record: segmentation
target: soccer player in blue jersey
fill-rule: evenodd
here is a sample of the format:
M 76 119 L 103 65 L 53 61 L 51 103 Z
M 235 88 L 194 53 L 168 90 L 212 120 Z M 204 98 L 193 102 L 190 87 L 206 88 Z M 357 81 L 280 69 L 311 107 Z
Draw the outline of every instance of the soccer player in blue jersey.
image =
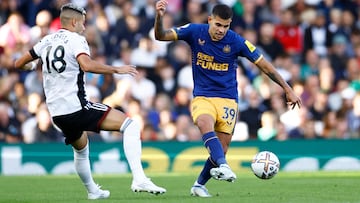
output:
M 205 185 L 210 178 L 232 182 L 236 180 L 236 176 L 232 171 L 227 163 L 225 156 L 230 143 L 236 121 L 238 107 L 237 102 L 238 98 L 236 72 L 237 65 L 236 61 L 239 56 L 245 57 L 254 64 L 269 77 L 284 89 L 288 103 L 292 108 L 301 106 L 301 101 L 291 88 L 275 69 L 273 65 L 267 61 L 254 45 L 233 31 L 229 29 L 233 14 L 231 8 L 226 5 L 222 4 L 215 5 L 210 16 L 209 15 L 207 24 L 194 24 L 190 23 L 180 27 L 164 30 L 162 23 L 162 18 L 165 12 L 167 4 L 167 0 L 161 0 L 156 3 L 156 16 L 154 26 L 156 40 L 167 41 L 183 40 L 190 45 L 192 52 L 192 67 L 194 83 L 193 98 L 191 105 L 192 117 L 194 122 L 201 131 L 204 144 L 210 155 L 205 164 L 198 178 L 195 182 L 190 191 L 193 196 L 207 197 L 211 197 Z

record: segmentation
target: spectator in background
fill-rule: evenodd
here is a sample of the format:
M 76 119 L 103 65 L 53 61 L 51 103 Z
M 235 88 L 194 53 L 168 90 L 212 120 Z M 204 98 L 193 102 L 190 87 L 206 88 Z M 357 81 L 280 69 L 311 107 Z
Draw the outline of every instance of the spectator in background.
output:
M 147 122 L 151 125 L 154 130 L 158 132 L 161 130 L 160 127 L 160 115 L 162 111 L 168 110 L 170 109 L 171 111 L 173 107 L 171 102 L 171 98 L 167 94 L 163 93 L 160 93 L 155 96 L 154 101 L 152 106 L 153 108 L 149 110 L 146 116 L 147 116 Z
M 97 29 L 98 34 L 103 44 L 103 49 L 104 47 L 103 53 L 109 60 L 110 61 L 114 60 L 115 54 L 113 49 L 112 51 L 111 40 L 112 40 L 110 35 L 111 33 L 110 25 L 108 20 L 104 12 L 101 12 L 97 17 L 95 20 L 94 25 Z
M 194 87 L 193 80 L 191 64 L 187 64 L 189 65 L 186 65 L 179 70 L 177 77 L 178 88 L 186 88 L 191 91 L 192 91 Z
M 14 115 L 20 123 L 24 122 L 26 119 L 34 114 L 38 105 L 41 101 L 42 99 L 41 94 L 33 93 L 29 94 L 27 93 L 23 83 L 19 82 L 16 82 L 13 87 L 13 89 L 8 96 L 8 101 L 10 102 L 12 110 L 14 111 L 15 115 Z
M 164 93 L 170 96 L 170 97 L 174 97 L 176 93 L 177 87 L 177 82 L 175 74 L 175 70 L 170 64 L 166 64 L 163 66 L 161 66 L 156 69 L 157 74 L 159 77 L 159 79 L 155 80 L 156 90 L 157 93 Z
M 352 106 L 353 108 L 347 113 L 348 127 L 348 128 L 350 135 L 351 138 L 360 138 L 360 93 L 357 93 L 354 97 L 352 101 Z
M 187 44 L 182 41 L 177 41 L 175 42 L 171 42 L 169 45 L 169 52 L 167 56 L 167 59 L 170 64 L 174 67 L 176 71 L 176 75 L 177 75 L 181 68 L 182 68 L 190 64 L 191 64 L 191 52 L 190 48 Z
M 164 140 L 171 141 L 175 140 L 177 131 L 175 122 L 171 109 L 164 109 L 159 112 L 159 126 L 160 132 L 159 130 L 160 137 L 164 137 Z
M 187 88 L 181 88 L 181 87 L 177 89 L 176 94 L 173 98 L 173 102 L 174 106 L 173 108 L 174 110 L 174 114 L 175 118 L 176 118 L 181 115 L 185 115 L 190 116 L 191 114 L 190 110 L 191 96 L 192 98 L 191 92 L 192 91 Z
M 326 17 L 324 12 L 320 10 L 319 9 L 316 13 L 315 19 L 312 21 L 310 26 L 305 29 L 304 34 L 304 45 L 303 52 L 307 54 L 308 50 L 312 49 L 321 57 L 326 57 L 329 52 L 330 47 L 331 49 L 332 39 L 332 34 L 328 27 L 326 23 Z
M 147 36 L 143 36 L 141 37 L 140 37 L 138 45 L 134 47 L 133 48 L 130 59 L 131 63 L 141 67 L 146 71 L 146 77 L 152 81 L 155 82 L 155 68 L 157 61 L 158 55 L 154 48 L 153 40 L 149 37 Z
M 260 8 L 259 15 L 259 17 L 263 23 L 263 21 L 268 21 L 271 23 L 275 24 L 279 24 L 280 23 L 281 15 L 282 9 L 283 11 L 282 4 L 282 0 L 268 0 L 269 3 L 264 6 Z
M 329 111 L 323 118 L 324 127 L 323 128 L 321 136 L 325 139 L 341 139 L 341 140 L 350 138 L 350 134 L 348 132 L 348 124 L 347 120 L 346 115 L 343 111 L 339 111 L 333 112 L 335 111 Z
M 187 0 L 189 1 L 184 1 L 186 5 L 185 4 L 186 7 L 185 12 L 181 21 L 177 24 L 182 25 L 192 22 L 190 23 L 205 23 L 207 19 L 208 15 L 208 13 L 206 5 L 207 4 L 202 1 L 196 0 Z
M 275 114 L 274 114 L 270 111 L 265 111 L 261 116 L 261 126 L 257 131 L 257 136 L 259 140 L 263 141 L 267 141 L 275 138 L 277 134 L 276 124 L 277 118 Z
M 112 61 L 112 65 L 117 66 L 119 66 L 127 64 L 131 64 L 131 60 L 132 52 L 133 50 L 130 48 L 125 48 L 121 49 L 117 57 L 115 57 Z M 130 79 L 129 75 L 120 75 L 116 74 L 112 76 L 114 76 L 115 82 L 116 82 L 123 79 Z
M 275 90 L 273 81 L 264 74 L 266 73 L 260 73 L 254 80 L 252 84 L 255 90 L 259 96 L 260 100 L 268 100 L 273 92 L 273 90 Z M 248 97 L 247 99 L 249 99 Z
M 25 79 L 24 84 L 27 94 L 36 93 L 41 94 L 39 95 L 44 95 L 43 85 L 42 70 L 40 67 L 37 67 L 36 70 L 29 73 L 28 74 Z M 37 65 L 39 66 L 39 64 Z
M 87 26 L 87 28 L 84 33 L 85 38 L 87 39 L 88 43 L 92 49 L 91 51 L 93 56 L 96 58 L 96 57 L 104 55 L 105 51 L 105 45 L 102 37 L 97 26 L 94 24 L 95 25 L 91 25 Z
M 348 42 L 350 41 L 351 32 L 355 29 L 355 20 L 356 20 L 354 15 L 350 9 L 343 9 L 341 19 L 342 19 L 340 28 L 336 34 L 341 34 L 345 37 Z M 349 51 L 348 48 L 347 51 Z M 349 52 L 348 54 L 350 54 Z
M 270 106 L 269 108 L 275 116 L 276 117 L 278 118 L 288 110 L 286 105 L 285 104 L 285 97 L 284 99 L 283 95 L 277 94 L 272 94 L 270 98 Z
M 300 74 L 300 78 L 303 82 L 304 81 L 311 75 L 318 75 L 319 73 L 319 69 L 318 65 L 319 65 L 320 58 L 316 51 L 313 49 L 308 49 L 304 54 L 305 57 L 303 62 L 301 64 Z
M 258 17 L 256 8 L 256 4 L 254 1 L 250 0 L 241 0 L 243 1 L 238 1 L 234 4 L 240 3 L 242 7 L 242 12 L 234 16 L 231 27 L 234 31 L 240 34 L 242 34 L 244 30 L 250 29 L 251 30 L 258 30 L 261 23 L 261 19 Z
M 309 107 L 310 106 L 313 104 L 315 99 L 316 95 L 320 88 L 320 84 L 319 79 L 317 75 L 309 75 L 307 79 L 308 80 L 305 80 L 303 87 L 303 91 L 301 95 L 302 100 L 305 106 Z
M 286 52 L 292 56 L 296 62 L 299 62 L 303 47 L 303 36 L 302 31 L 298 25 L 294 14 L 291 10 L 287 9 L 282 11 L 281 15 L 281 19 L 280 23 L 275 26 L 275 37 L 283 46 Z
M 142 31 L 144 34 L 149 32 L 153 27 L 153 22 L 155 19 L 156 10 L 155 9 L 155 0 L 142 0 L 142 3 L 143 1 L 145 5 L 141 7 L 140 8 L 138 15 L 140 17 L 141 23 L 141 27 L 143 31 Z
M 260 26 L 259 30 L 259 34 L 257 44 L 257 46 L 262 48 L 269 56 L 271 60 L 275 60 L 277 57 L 285 52 L 283 45 L 276 39 L 274 38 L 275 30 L 275 25 L 269 21 L 264 21 Z
M 99 87 L 100 93 L 100 99 L 101 101 L 105 98 L 111 95 L 116 89 L 116 82 L 113 74 L 104 74 L 103 81 L 102 85 Z
M 105 104 L 115 108 L 123 109 L 126 108 L 131 97 L 131 84 L 130 80 L 125 79 L 123 80 L 118 80 L 116 83 L 116 87 L 114 92 L 110 95 L 106 97 L 102 100 L 104 103 Z
M 163 141 L 159 135 L 159 133 L 155 130 L 151 124 L 147 123 L 144 127 L 142 133 L 141 138 L 143 142 L 152 141 Z
M 247 98 L 249 102 L 249 106 L 245 110 L 240 112 L 239 115 L 239 121 L 241 121 L 247 124 L 249 131 L 249 139 L 257 139 L 257 130 L 262 127 L 261 126 L 261 114 L 267 110 L 266 106 L 262 104 L 262 99 L 259 94 L 256 90 L 252 90 L 249 94 Z
M 242 111 L 248 108 L 249 104 L 249 102 L 247 99 L 247 95 L 252 91 L 254 87 L 251 84 L 248 77 L 246 77 L 241 71 L 239 67 L 237 70 L 238 94 L 238 110 L 241 111 Z
M 15 12 L 11 14 L 10 14 L 9 18 L 8 18 L 6 23 L 0 27 L 0 46 L 2 46 L 6 48 L 9 52 L 13 53 L 20 52 L 24 49 L 28 48 L 29 47 L 30 39 L 30 27 L 26 24 L 24 23 L 22 15 L 19 13 Z
M 287 133 L 287 138 L 292 139 L 299 139 L 299 138 L 303 139 L 304 137 L 301 130 L 301 125 L 304 125 L 305 120 L 309 118 L 306 116 L 309 116 L 307 106 L 306 108 L 305 106 L 300 109 L 289 110 L 282 114 L 279 119 Z M 290 134 L 291 131 L 293 131 L 291 135 L 290 137 Z
M 319 89 L 315 96 L 315 98 L 313 103 L 310 107 L 309 105 L 309 114 L 311 114 L 311 116 L 315 123 L 316 131 L 319 134 L 321 134 L 321 130 L 323 127 L 323 123 L 322 121 L 325 116 L 327 112 L 331 111 L 331 110 L 328 104 L 328 93 L 320 89 Z
M 8 99 L 9 94 L 12 90 L 14 86 L 19 80 L 19 76 L 18 74 L 14 72 L 9 72 L 11 73 L 5 74 L 1 77 L 0 78 L 0 101 Z
M 335 88 L 335 79 L 333 70 L 328 59 L 329 58 L 321 58 L 319 61 L 318 67 L 319 69 L 319 76 L 318 74 L 319 79 L 319 83 L 320 89 L 326 92 L 331 93 Z
M 123 16 L 122 5 L 128 0 L 113 0 L 104 6 L 104 12 L 109 23 L 110 27 L 114 27 L 116 25 L 116 21 Z
M 199 130 L 194 124 L 192 121 L 191 117 L 188 115 L 183 114 L 179 116 L 178 116 L 176 120 L 176 141 L 185 142 L 192 141 L 196 141 L 201 140 L 201 134 Z
M 36 16 L 36 23 L 35 25 L 31 27 L 30 32 L 31 41 L 31 45 L 33 45 L 46 35 L 51 33 L 50 26 L 52 19 L 51 13 L 47 10 L 43 10 L 39 12 L 38 12 Z
M 0 27 L 0 46 L 4 48 L 4 53 L 6 56 L 6 66 L 9 67 L 13 65 L 13 60 L 19 57 L 19 54 L 24 51 L 29 49 L 30 43 L 30 27 L 24 23 L 23 18 L 20 13 L 16 12 L 12 12 L 8 18 L 5 24 Z M 22 82 L 25 78 L 27 73 L 22 73 L 20 79 Z
M 24 142 L 28 144 L 32 143 L 43 142 L 63 142 L 64 138 L 63 134 L 59 130 L 55 128 L 52 122 L 52 120 L 45 103 L 41 103 L 37 109 L 35 116 L 30 118 L 23 123 L 22 127 L 22 131 Z
M 293 57 L 290 55 L 286 53 L 282 53 L 284 54 L 280 54 L 276 59 L 275 57 L 274 63 L 279 73 L 284 79 L 284 80 L 288 82 L 288 83 L 292 81 L 297 77 L 296 75 L 292 76 L 292 70 L 290 69 L 294 68 L 294 64 L 295 64 Z M 276 86 L 275 87 L 276 89 Z
M 15 115 L 15 113 L 9 104 L 5 102 L 0 102 L 0 142 L 13 143 L 19 143 L 22 141 L 21 128 L 21 124 L 17 119 Z
M 147 71 L 146 73 L 146 68 L 138 66 L 137 69 L 138 73 L 134 78 L 130 79 L 130 92 L 132 96 L 136 99 L 140 101 L 141 105 L 141 107 L 145 110 L 150 110 L 154 99 L 156 95 L 156 87 L 155 83 L 146 77 Z
M 114 41 L 112 44 L 112 49 L 114 50 L 118 50 L 114 53 L 118 53 L 120 49 L 127 48 L 135 48 L 138 44 L 141 37 L 144 36 L 144 33 L 141 33 L 141 23 L 140 18 L 133 13 L 133 5 L 131 1 L 127 0 L 121 5 L 122 16 L 119 19 L 118 18 L 114 27 L 112 27 L 112 31 L 111 34 L 114 39 Z M 148 34 L 147 32 L 146 35 Z
M 0 25 L 3 25 L 6 21 L 11 12 L 12 12 L 11 9 L 15 9 L 16 11 L 16 6 L 17 2 L 15 1 L 0 1 Z M 11 8 L 10 6 L 11 2 L 15 3 L 15 7 Z
M 345 73 L 346 68 L 346 64 L 349 58 L 349 54 L 348 56 L 346 52 L 346 47 L 348 42 L 345 36 L 341 34 L 338 34 L 334 36 L 332 43 L 332 50 L 329 56 L 328 55 L 330 62 L 332 68 L 333 68 L 335 75 L 335 82 L 339 81 L 338 80 L 346 78 Z
M 338 34 L 339 31 L 340 33 L 340 29 L 342 22 L 342 10 L 340 8 L 336 7 L 333 7 L 329 9 L 328 25 L 328 28 L 332 34 L 333 35 Z
M 50 25 L 50 29 L 54 32 L 60 29 L 61 27 L 60 18 L 60 14 L 61 6 L 67 3 L 69 3 L 72 1 L 70 0 L 54 0 L 50 2 L 50 8 L 53 18 L 53 19 Z
M 353 58 L 349 58 L 346 64 L 345 75 L 347 79 L 351 82 L 355 82 L 356 80 L 360 80 L 360 65 L 356 59 L 357 58 L 351 57 Z

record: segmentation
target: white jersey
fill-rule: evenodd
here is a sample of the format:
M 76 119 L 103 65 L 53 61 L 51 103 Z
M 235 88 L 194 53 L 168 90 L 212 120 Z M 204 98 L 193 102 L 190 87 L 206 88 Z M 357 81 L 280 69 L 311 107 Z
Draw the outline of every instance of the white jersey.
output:
M 33 47 L 35 54 L 41 58 L 43 65 L 42 64 L 43 82 L 44 90 L 49 111 L 52 117 L 62 115 L 73 113 L 82 109 L 88 103 L 85 92 L 85 73 L 81 69 L 79 64 L 76 59 L 79 55 L 84 54 L 90 55 L 90 50 L 85 37 L 73 32 L 61 28 L 60 30 L 52 34 L 46 36 Z

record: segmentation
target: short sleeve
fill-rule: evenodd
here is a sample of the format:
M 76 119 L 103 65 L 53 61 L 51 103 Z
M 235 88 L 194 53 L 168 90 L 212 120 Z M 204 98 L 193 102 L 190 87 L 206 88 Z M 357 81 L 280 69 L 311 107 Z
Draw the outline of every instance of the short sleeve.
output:
M 79 56 L 81 54 L 86 54 L 90 56 L 90 49 L 88 44 L 85 38 L 85 37 L 78 35 L 78 37 L 73 40 L 71 47 L 72 47 L 75 57 Z
M 193 24 L 192 24 L 188 23 L 190 24 L 186 24 L 182 26 L 175 28 L 175 31 L 177 35 L 177 39 L 180 40 L 185 40 L 189 37 L 191 37 L 192 33 Z
M 247 58 L 247 59 L 253 63 L 257 62 L 262 56 L 262 54 L 257 47 L 250 42 L 251 41 L 246 40 L 243 38 L 239 36 L 239 38 L 241 39 L 237 40 L 240 44 L 241 49 L 240 50 L 240 55 Z
M 47 45 L 49 41 L 48 38 L 43 38 L 43 39 L 36 43 L 33 47 L 33 49 L 36 55 L 40 57 L 42 52 L 43 52 L 44 48 L 46 48 Z

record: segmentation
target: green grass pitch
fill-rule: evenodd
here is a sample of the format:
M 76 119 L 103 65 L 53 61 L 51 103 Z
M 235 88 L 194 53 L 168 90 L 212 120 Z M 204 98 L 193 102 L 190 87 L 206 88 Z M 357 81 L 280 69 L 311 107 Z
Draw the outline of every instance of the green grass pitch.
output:
M 196 177 L 195 175 L 183 174 L 148 174 L 156 184 L 166 187 L 168 191 L 163 195 L 153 195 L 145 193 L 134 193 L 130 190 L 131 178 L 129 175 L 94 175 L 95 181 L 112 192 L 110 198 L 105 200 L 95 200 L 103 203 L 107 202 L 166 203 L 263 203 L 360 203 L 360 172 L 318 172 L 292 173 L 280 172 L 275 178 L 268 180 L 261 180 L 249 173 L 244 173 L 238 174 L 238 179 L 233 183 L 211 180 L 208 182 L 207 187 L 213 196 L 209 198 L 190 197 L 189 190 Z M 50 175 L 48 176 L 0 176 L 0 202 L 8 203 L 25 202 L 29 203 L 54 202 L 89 202 L 84 188 L 81 184 L 79 178 L 75 175 L 60 176 Z

